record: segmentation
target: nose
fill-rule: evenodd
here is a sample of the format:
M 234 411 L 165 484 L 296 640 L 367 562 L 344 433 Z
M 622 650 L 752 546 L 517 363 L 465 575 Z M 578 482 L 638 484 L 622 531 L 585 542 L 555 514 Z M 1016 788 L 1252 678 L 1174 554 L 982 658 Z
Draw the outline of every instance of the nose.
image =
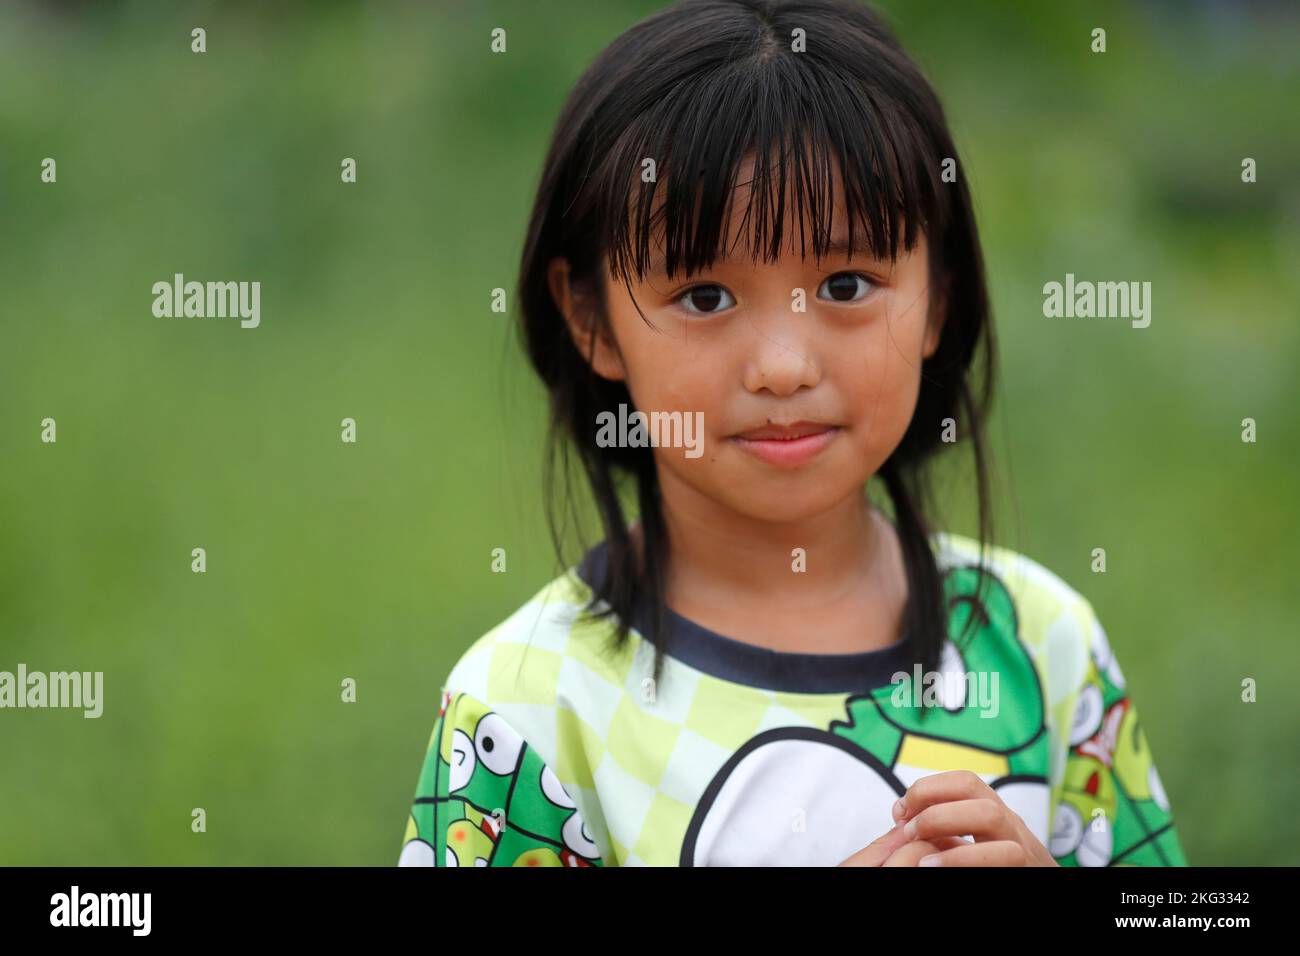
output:
M 809 344 L 799 336 L 790 334 L 788 327 L 779 331 L 762 328 L 756 324 L 751 333 L 757 337 L 744 371 L 744 387 L 753 394 L 765 390 L 779 397 L 786 397 L 805 387 L 813 388 L 820 382 L 821 372 Z M 784 323 L 788 326 L 791 316 L 783 316 Z

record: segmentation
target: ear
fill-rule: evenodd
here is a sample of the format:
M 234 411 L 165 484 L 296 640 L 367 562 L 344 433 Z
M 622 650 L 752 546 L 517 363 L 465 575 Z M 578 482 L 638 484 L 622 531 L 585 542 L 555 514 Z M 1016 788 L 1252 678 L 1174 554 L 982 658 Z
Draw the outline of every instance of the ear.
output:
M 923 346 L 923 358 L 929 359 L 937 349 L 941 339 L 942 330 L 947 318 L 950 299 L 949 291 L 951 283 L 951 276 L 946 276 L 939 288 L 937 296 L 931 301 Z
M 566 258 L 554 258 L 548 266 L 548 283 L 553 300 L 564 318 L 571 337 L 580 353 L 600 377 L 619 382 L 626 378 L 626 372 L 615 342 L 601 330 L 598 318 L 591 307 L 576 295 L 570 281 L 570 269 Z

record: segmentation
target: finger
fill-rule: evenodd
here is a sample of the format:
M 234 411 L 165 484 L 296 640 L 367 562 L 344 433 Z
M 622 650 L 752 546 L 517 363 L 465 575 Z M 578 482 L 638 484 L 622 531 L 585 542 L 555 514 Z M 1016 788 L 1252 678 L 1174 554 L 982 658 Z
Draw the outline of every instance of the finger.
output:
M 910 819 L 903 827 L 903 834 L 911 839 L 932 839 L 939 836 L 973 836 L 977 842 L 1019 839 L 1019 833 L 1008 809 L 999 800 L 981 798 L 936 804 L 925 809 Z
M 945 847 L 923 840 L 916 840 L 904 844 L 896 849 L 880 866 L 885 867 L 914 867 L 918 865 L 919 860 L 927 856 L 937 855 L 943 851 Z
M 898 822 L 905 822 L 925 808 L 939 803 L 983 797 L 997 797 L 996 792 L 975 773 L 965 770 L 955 770 L 929 775 L 916 780 L 893 806 L 893 818 Z
M 902 825 L 899 824 L 839 865 L 842 866 L 866 866 L 870 867 L 879 866 L 900 846 L 909 840 L 903 833 Z
M 966 837 L 958 836 L 938 836 L 932 837 L 926 841 L 938 847 L 941 851 L 960 846 L 971 845 L 974 841 Z
M 931 841 L 923 840 L 915 840 L 904 844 L 894 851 L 887 860 L 882 863 L 882 867 L 906 866 L 911 867 L 917 866 L 920 859 L 931 855 L 935 855 L 945 850 L 959 846 L 968 845 L 968 841 L 955 837 L 938 837 Z
M 917 866 L 1001 866 L 1026 866 L 1030 862 L 1023 846 L 1015 841 L 999 841 L 970 843 L 924 857 L 918 861 Z
M 910 842 L 903 833 L 903 826 L 899 824 L 839 865 L 844 866 L 881 866 L 900 848 Z M 970 842 L 958 837 L 937 837 L 929 844 L 940 850 Z

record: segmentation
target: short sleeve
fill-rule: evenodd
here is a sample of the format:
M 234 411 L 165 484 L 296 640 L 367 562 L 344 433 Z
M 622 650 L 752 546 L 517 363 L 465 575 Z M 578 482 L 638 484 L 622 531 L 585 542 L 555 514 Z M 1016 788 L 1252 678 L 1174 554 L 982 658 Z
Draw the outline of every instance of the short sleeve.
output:
M 1117 659 L 1095 614 L 1088 608 L 1089 645 L 1084 679 L 1076 695 L 1062 777 L 1053 791 L 1053 815 L 1049 851 L 1061 866 L 1184 866 L 1188 865 L 1174 825 L 1170 804 Z
M 444 691 L 417 785 L 398 866 L 601 866 L 600 855 L 574 803 L 543 759 L 511 725 L 482 702 L 464 693 Z

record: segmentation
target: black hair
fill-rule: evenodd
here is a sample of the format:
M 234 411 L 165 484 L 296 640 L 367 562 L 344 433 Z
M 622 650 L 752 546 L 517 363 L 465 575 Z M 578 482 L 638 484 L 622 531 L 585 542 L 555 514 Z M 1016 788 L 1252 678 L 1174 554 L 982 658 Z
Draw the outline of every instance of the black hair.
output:
M 683 0 L 643 20 L 618 37 L 584 72 L 563 106 L 545 162 L 522 256 L 518 291 L 525 349 L 550 394 L 551 424 L 544 480 L 551 534 L 562 566 L 565 521 L 573 514 L 571 453 L 580 460 L 605 532 L 607 568 L 588 608 L 617 618 L 616 645 L 624 643 L 635 605 L 646 602 L 656 681 L 661 676 L 665 581 L 669 550 L 653 453 L 649 447 L 597 447 L 594 426 L 599 413 L 634 404 L 624 383 L 599 377 L 576 344 L 547 281 L 552 258 L 568 260 L 570 287 L 593 336 L 609 333 L 604 300 L 604 277 L 644 277 L 652 235 L 661 228 L 668 272 L 692 273 L 715 262 L 739 165 L 753 154 L 753 181 L 745 222 L 752 223 L 752 256 L 780 257 L 785 199 L 791 188 L 801 231 L 807 215 L 814 255 L 820 260 L 829 238 L 835 168 L 841 173 L 850 241 L 892 261 L 924 232 L 930 251 L 931 302 L 947 307 L 940 343 L 923 365 L 917 406 L 902 441 L 878 471 L 892 503 L 909 582 L 904 625 L 913 659 L 927 671 L 937 670 L 947 630 L 943 584 L 929 540 L 927 462 L 941 447 L 945 419 L 953 419 L 974 447 L 981 555 L 991 535 L 989 480 L 982 424 L 993 394 L 994 346 L 981 250 L 964 175 L 944 182 L 944 161 L 958 157 L 937 95 L 877 14 L 852 0 Z M 635 481 L 643 554 L 635 547 L 619 497 L 628 479 Z M 642 160 L 656 160 L 656 181 L 642 182 Z

